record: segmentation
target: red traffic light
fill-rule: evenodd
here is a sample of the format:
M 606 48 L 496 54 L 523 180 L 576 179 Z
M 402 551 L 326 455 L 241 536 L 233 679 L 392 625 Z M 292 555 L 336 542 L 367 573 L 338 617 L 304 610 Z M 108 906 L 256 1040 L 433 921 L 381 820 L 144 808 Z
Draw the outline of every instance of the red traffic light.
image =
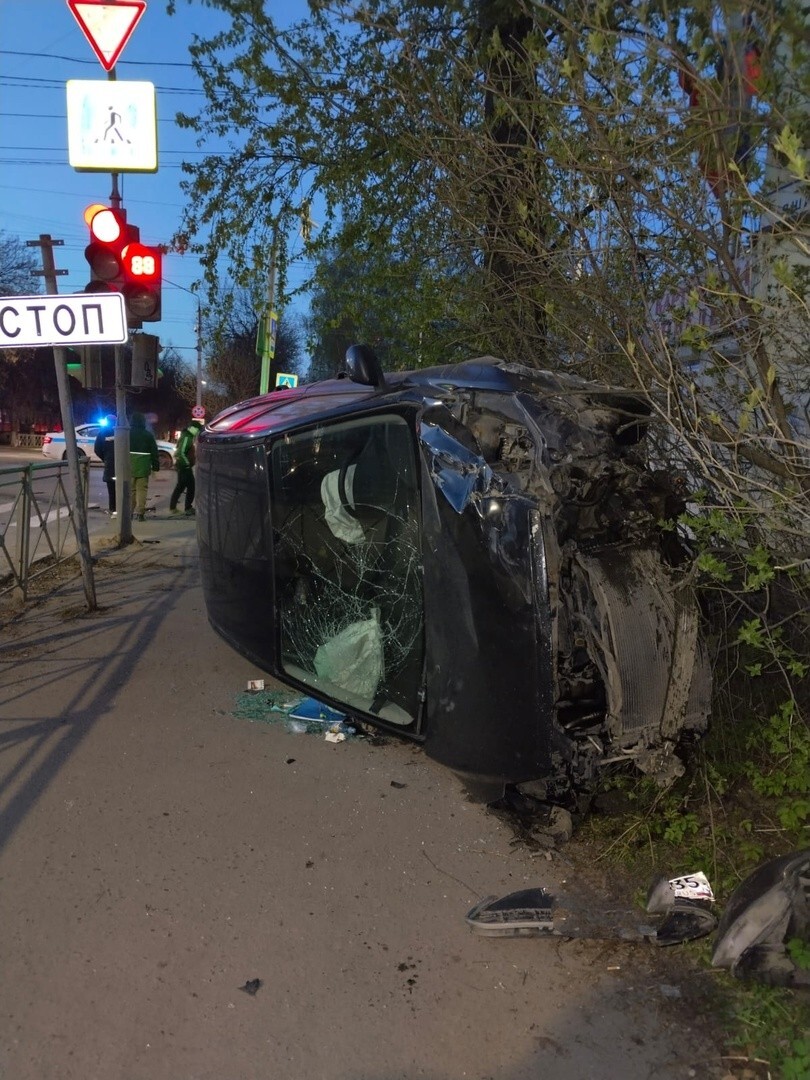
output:
M 125 282 L 123 290 L 128 311 L 137 319 L 144 321 L 159 321 L 161 311 L 162 257 L 159 248 L 136 243 L 129 243 L 124 249 L 121 256 L 123 275 Z
M 116 291 L 123 293 L 129 327 L 139 327 L 143 321 L 159 321 L 161 312 L 162 258 L 159 248 L 140 244 L 138 227 L 128 224 L 125 210 L 94 203 L 85 210 L 85 220 L 89 227 L 91 240 L 85 251 L 85 257 L 91 269 L 91 280 L 86 287 L 85 292 Z
M 138 243 L 129 243 L 122 253 L 122 263 L 125 275 L 129 281 L 150 284 L 161 279 L 161 268 L 162 257 L 159 249 Z

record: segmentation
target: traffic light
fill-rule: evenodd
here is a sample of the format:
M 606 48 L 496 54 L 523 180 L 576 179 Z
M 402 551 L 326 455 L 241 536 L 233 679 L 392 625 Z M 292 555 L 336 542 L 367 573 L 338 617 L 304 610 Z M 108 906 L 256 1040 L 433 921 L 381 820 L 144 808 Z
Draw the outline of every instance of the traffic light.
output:
M 160 321 L 161 314 L 162 255 L 159 248 L 132 242 L 124 248 L 122 255 L 125 282 L 124 293 L 127 310 L 133 317 L 146 322 Z
M 123 291 L 124 285 L 122 254 L 128 243 L 139 240 L 138 229 L 127 224 L 125 211 L 96 204 L 86 208 L 85 219 L 90 229 L 90 242 L 85 251 L 85 257 L 90 267 L 91 281 L 86 287 L 85 292 Z
M 135 328 L 141 327 L 143 321 L 159 321 L 161 314 L 162 263 L 160 249 L 140 244 L 139 229 L 127 223 L 125 210 L 94 204 L 85 210 L 85 219 L 90 229 L 91 242 L 85 250 L 85 257 L 90 267 L 91 280 L 85 288 L 85 292 L 116 291 L 122 293 L 125 303 L 128 326 Z

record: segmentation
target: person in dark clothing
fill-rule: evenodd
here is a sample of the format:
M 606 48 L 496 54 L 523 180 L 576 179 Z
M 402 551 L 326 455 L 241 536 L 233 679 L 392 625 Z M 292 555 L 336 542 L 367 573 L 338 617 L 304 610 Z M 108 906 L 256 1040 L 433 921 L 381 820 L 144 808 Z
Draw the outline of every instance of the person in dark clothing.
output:
M 110 516 L 116 516 L 116 493 L 115 460 L 114 450 L 116 417 L 112 414 L 105 418 L 104 425 L 97 436 L 94 443 L 94 453 L 103 463 L 103 479 L 108 489 L 108 509 Z
M 134 519 L 138 521 L 144 521 L 149 480 L 151 472 L 158 472 L 160 467 L 157 444 L 154 436 L 146 427 L 146 420 L 142 413 L 134 412 L 130 421 L 130 458 L 132 482 L 132 508 Z
M 178 513 L 177 505 L 181 494 L 185 493 L 185 513 L 189 516 L 195 516 L 193 502 L 195 495 L 195 485 L 194 468 L 196 453 L 195 443 L 197 436 L 204 425 L 202 421 L 193 418 L 190 423 L 182 431 L 176 447 L 175 460 L 177 475 L 177 482 L 170 498 L 170 512 L 174 514 Z

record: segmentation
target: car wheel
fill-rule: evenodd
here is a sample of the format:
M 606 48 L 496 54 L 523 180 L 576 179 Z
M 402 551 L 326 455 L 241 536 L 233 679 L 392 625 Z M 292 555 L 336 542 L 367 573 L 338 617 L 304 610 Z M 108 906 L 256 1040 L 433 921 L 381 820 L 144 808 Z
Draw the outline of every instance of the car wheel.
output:
M 77 457 L 79 461 L 86 457 L 86 454 L 84 450 L 80 448 L 77 448 Z M 62 459 L 63 461 L 67 460 L 67 451 L 65 450 L 62 455 Z
M 172 456 L 168 451 L 159 451 L 159 462 L 161 470 L 168 470 L 173 468 L 174 464 Z

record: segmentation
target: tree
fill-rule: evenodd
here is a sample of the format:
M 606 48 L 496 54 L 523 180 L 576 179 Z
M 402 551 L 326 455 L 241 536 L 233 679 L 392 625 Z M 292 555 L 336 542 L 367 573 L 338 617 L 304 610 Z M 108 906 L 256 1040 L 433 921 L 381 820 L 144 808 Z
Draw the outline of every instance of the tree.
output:
M 351 254 L 347 256 L 336 248 L 322 253 L 312 279 L 308 331 L 311 359 L 308 375 L 310 381 L 332 377 L 343 367 L 347 347 L 360 341 L 372 346 L 386 369 L 414 368 L 439 359 L 446 363 L 455 357 L 449 334 L 440 356 L 427 353 L 423 344 L 426 333 L 431 334 L 429 313 L 439 320 L 439 310 L 432 312 L 425 300 L 425 291 L 409 281 L 407 260 L 379 253 L 380 265 L 372 268 L 370 259 L 361 261 Z M 422 319 L 405 322 L 401 319 L 400 304 L 401 295 L 422 295 Z
M 41 368 L 40 358 L 42 350 L 22 349 L 0 350 L 0 391 L 5 421 L 24 426 L 41 421 L 48 412 L 46 403 L 49 395 L 41 393 L 48 380 Z M 19 238 L 0 230 L 0 296 L 26 295 L 41 291 L 34 273 L 37 267 L 37 260 L 33 249 L 28 248 Z M 27 377 L 20 378 L 24 367 Z M 51 381 L 55 388 L 55 376 Z
M 520 0 L 402 6 L 383 0 L 333 6 L 312 3 L 308 17 L 282 31 L 259 3 L 229 0 L 233 29 L 192 49 L 209 99 L 206 113 L 183 121 L 201 134 L 237 132 L 233 152 L 189 167 L 190 229 L 210 224 L 209 260 L 228 250 L 238 274 L 248 275 L 271 235 L 286 235 L 315 197 L 325 203 L 324 224 L 306 248 L 316 260 L 322 253 L 350 272 L 333 277 L 336 306 L 357 327 L 387 325 L 403 359 L 437 359 L 455 346 L 661 389 L 651 400 L 689 474 L 738 516 L 742 498 L 750 528 L 767 507 L 771 535 L 788 561 L 801 551 L 800 533 L 810 534 L 810 477 L 805 420 L 809 376 L 805 363 L 784 361 L 807 336 L 806 231 L 769 201 L 766 172 L 776 159 L 798 185 L 806 184 L 808 67 L 802 39 L 805 22 L 799 4 L 755 4 L 744 19 L 737 4 L 525 4 Z
M 245 289 L 236 289 L 219 303 L 213 305 L 219 316 L 205 328 L 207 341 L 211 342 L 205 364 L 207 388 L 205 404 L 213 412 L 258 394 L 262 359 L 255 353 L 259 318 L 251 294 Z M 274 374 L 279 371 L 297 373 L 302 362 L 303 340 L 303 327 L 294 314 L 286 314 L 278 322 L 275 356 L 271 372 L 271 387 L 275 385 Z
M 35 274 L 39 264 L 34 249 L 29 248 L 17 237 L 0 229 L 0 296 L 28 295 L 42 291 Z

